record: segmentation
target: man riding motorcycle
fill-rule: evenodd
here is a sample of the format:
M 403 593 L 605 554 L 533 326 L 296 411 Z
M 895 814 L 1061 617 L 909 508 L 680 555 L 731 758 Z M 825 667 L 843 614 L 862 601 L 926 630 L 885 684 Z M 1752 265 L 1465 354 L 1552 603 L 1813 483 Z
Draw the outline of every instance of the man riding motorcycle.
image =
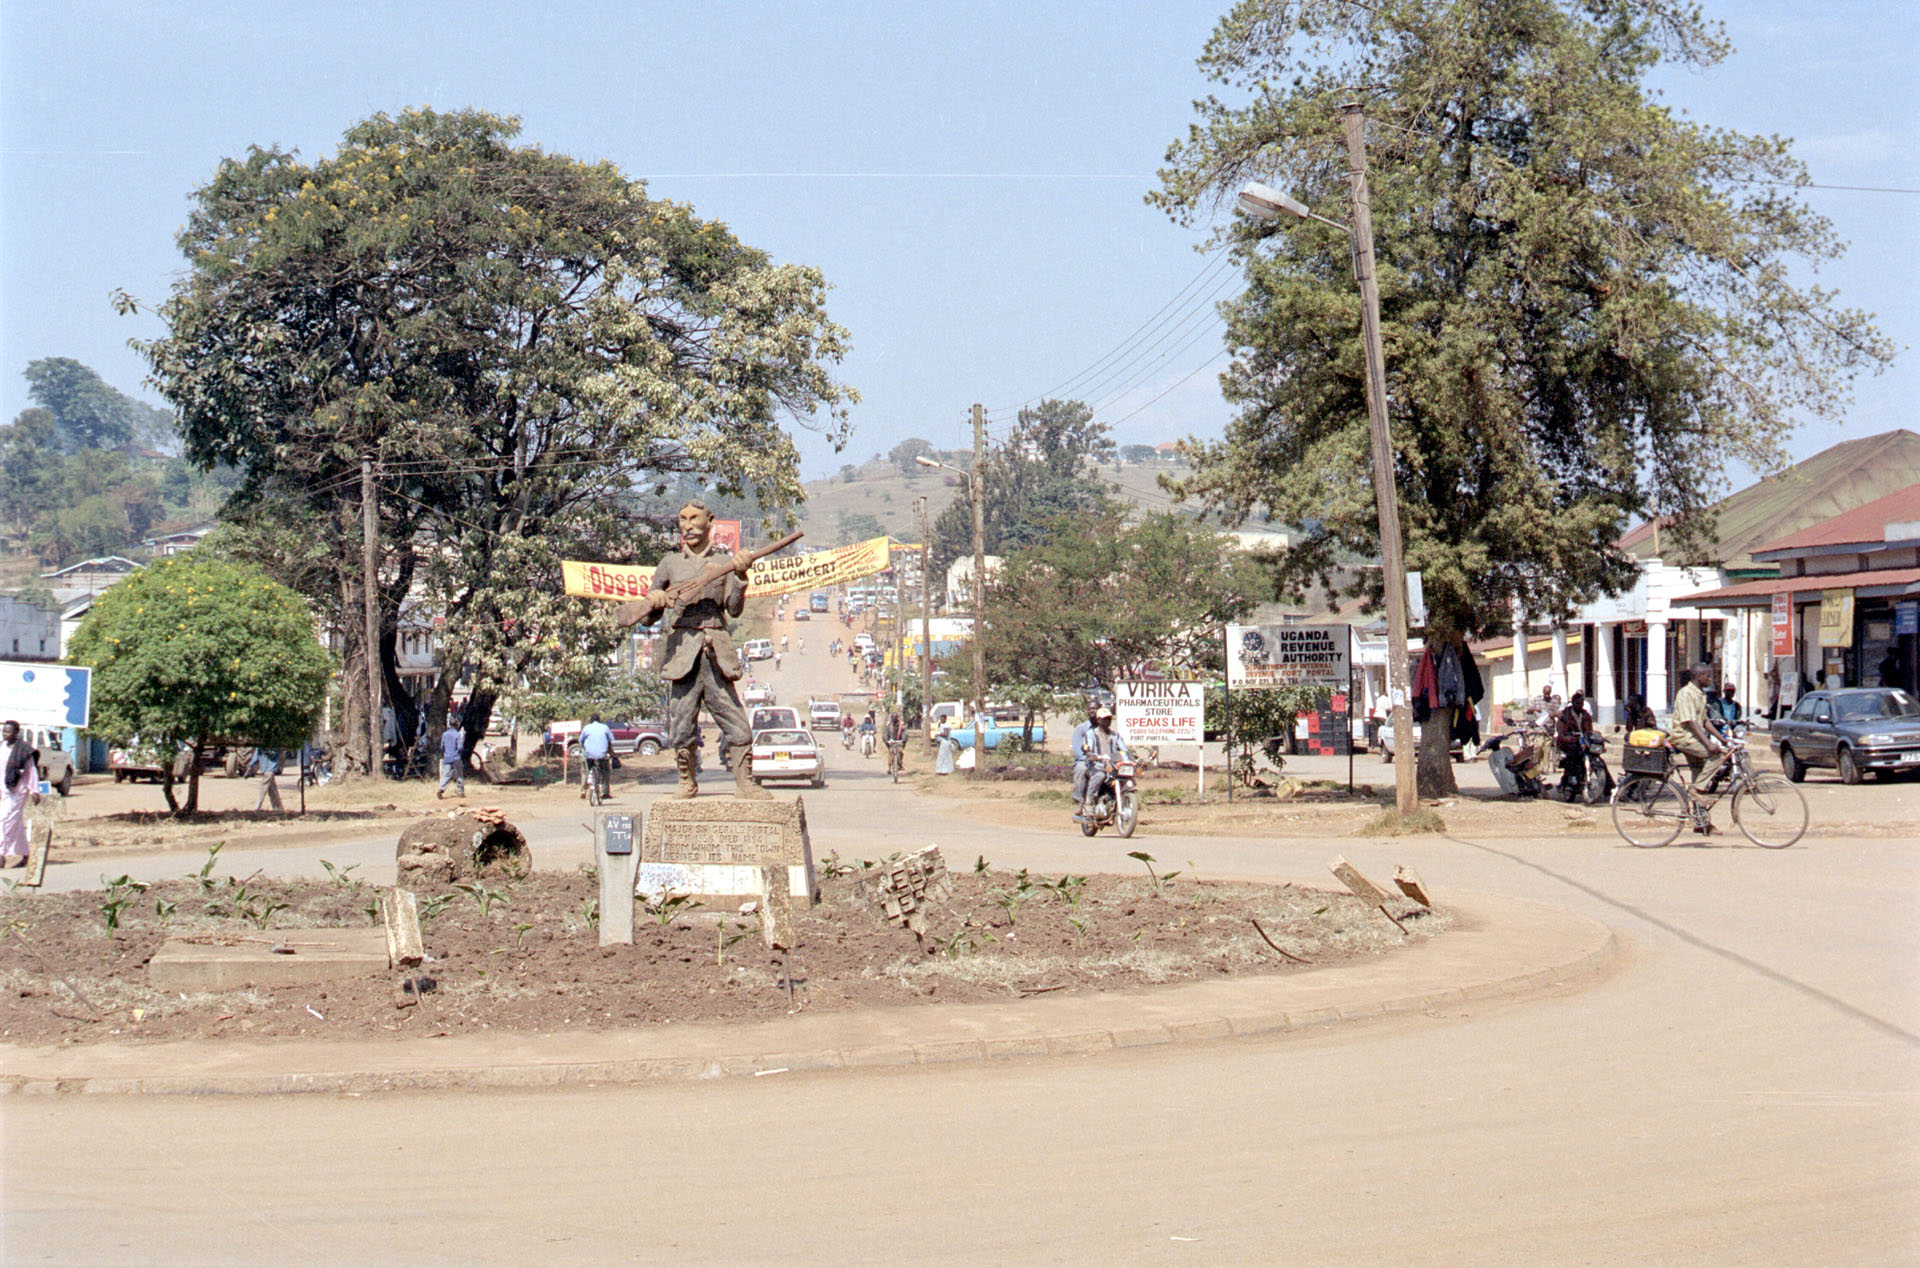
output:
M 1128 756 L 1124 737 L 1113 729 L 1113 713 L 1110 707 L 1102 705 L 1095 708 L 1084 730 L 1076 728 L 1073 741 L 1075 802 L 1078 809 L 1074 817 L 1077 822 L 1094 818 L 1094 804 L 1101 786 L 1111 769 L 1111 764 Z
M 875 715 L 873 711 L 869 710 L 859 725 L 858 730 L 859 742 L 863 756 L 869 757 L 873 755 L 875 738 L 877 733 Z

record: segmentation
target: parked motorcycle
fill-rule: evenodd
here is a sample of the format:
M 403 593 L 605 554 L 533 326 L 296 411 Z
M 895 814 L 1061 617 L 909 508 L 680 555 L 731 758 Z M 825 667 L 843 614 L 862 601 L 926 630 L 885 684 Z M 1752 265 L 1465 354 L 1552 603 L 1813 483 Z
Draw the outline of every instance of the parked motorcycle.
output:
M 1130 760 L 1099 762 L 1090 777 L 1100 780 L 1094 797 L 1091 816 L 1079 816 L 1083 835 L 1092 837 L 1103 827 L 1113 827 L 1122 838 L 1132 837 L 1138 822 L 1139 801 L 1136 786 L 1136 765 Z
M 1572 789 L 1567 788 L 1564 779 L 1560 791 L 1560 799 L 1591 805 L 1607 804 L 1611 801 L 1615 786 L 1615 780 L 1604 758 L 1606 737 L 1596 734 L 1590 734 L 1584 738 L 1586 777 L 1582 784 Z

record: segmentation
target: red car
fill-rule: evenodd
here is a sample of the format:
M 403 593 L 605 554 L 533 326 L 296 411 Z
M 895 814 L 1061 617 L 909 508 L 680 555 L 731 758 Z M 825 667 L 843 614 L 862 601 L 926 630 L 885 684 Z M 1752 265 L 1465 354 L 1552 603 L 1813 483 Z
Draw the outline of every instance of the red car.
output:
M 653 720 L 629 721 L 618 720 L 608 723 L 612 736 L 612 750 L 617 753 L 637 753 L 643 756 L 653 756 L 667 746 L 667 730 L 665 722 Z M 575 720 L 553 722 L 543 736 L 545 747 L 556 749 L 564 742 L 569 757 L 577 760 L 580 756 L 579 735 L 584 723 Z

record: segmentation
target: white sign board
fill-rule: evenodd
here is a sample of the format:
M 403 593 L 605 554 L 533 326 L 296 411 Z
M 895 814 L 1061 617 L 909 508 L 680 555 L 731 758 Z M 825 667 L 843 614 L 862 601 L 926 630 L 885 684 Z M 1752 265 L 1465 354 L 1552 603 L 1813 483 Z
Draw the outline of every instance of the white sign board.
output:
M 1350 626 L 1265 625 L 1259 626 L 1227 626 L 1227 675 L 1229 687 L 1250 689 L 1289 686 L 1348 687 L 1351 673 Z
M 0 717 L 33 726 L 86 728 L 89 724 L 91 669 L 30 662 L 0 662 Z
M 1121 681 L 1115 683 L 1115 721 L 1129 744 L 1199 744 L 1202 739 L 1204 716 L 1204 683 L 1184 681 Z

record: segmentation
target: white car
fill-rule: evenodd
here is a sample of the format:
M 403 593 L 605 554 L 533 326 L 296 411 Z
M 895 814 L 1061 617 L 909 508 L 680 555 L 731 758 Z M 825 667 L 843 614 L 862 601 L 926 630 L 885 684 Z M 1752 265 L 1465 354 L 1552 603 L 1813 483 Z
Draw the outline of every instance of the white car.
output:
M 753 683 L 742 694 L 742 703 L 748 707 L 771 705 L 775 703 L 775 693 L 771 685 L 762 683 Z
M 754 735 L 751 759 L 752 778 L 759 784 L 771 780 L 800 780 L 810 782 L 815 788 L 824 787 L 824 759 L 811 734 L 803 729 L 777 729 L 761 731 Z
M 855 635 L 853 645 L 856 649 L 864 654 L 873 651 L 876 645 L 872 636 L 864 631 Z
M 808 725 L 811 730 L 826 730 L 838 732 L 842 725 L 841 707 L 837 701 L 810 700 Z
M 750 716 L 750 730 L 755 733 L 768 730 L 807 729 L 798 711 L 790 707 L 778 706 L 753 707 Z

